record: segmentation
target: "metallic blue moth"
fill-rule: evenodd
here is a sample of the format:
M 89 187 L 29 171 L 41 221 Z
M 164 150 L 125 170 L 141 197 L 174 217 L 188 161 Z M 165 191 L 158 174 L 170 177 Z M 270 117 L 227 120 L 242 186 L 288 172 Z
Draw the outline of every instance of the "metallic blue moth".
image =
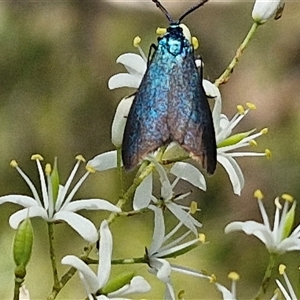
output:
M 137 91 L 127 119 L 122 144 L 122 158 L 125 169 L 129 170 L 136 166 L 144 156 L 162 146 L 174 141 L 189 153 L 191 157 L 201 162 L 209 174 L 213 174 L 216 167 L 216 144 L 214 128 L 210 108 L 202 84 L 202 72 L 199 72 L 196 66 L 193 45 L 185 36 L 180 23 L 183 18 L 209 0 L 203 0 L 198 4 L 192 7 L 180 17 L 175 23 L 167 11 L 158 0 L 152 0 L 168 19 L 170 23 L 169 27 L 163 36 L 158 38 L 158 44 L 150 46 L 155 50 L 149 58 L 147 70 Z

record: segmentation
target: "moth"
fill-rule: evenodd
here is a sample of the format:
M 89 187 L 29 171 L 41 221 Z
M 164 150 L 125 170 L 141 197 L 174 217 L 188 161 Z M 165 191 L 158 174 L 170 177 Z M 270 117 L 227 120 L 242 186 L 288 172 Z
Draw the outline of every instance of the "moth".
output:
M 216 142 L 212 116 L 202 83 L 203 78 L 196 65 L 194 51 L 190 38 L 186 36 L 184 30 L 186 26 L 180 23 L 184 18 L 207 2 L 209 0 L 203 0 L 185 12 L 178 20 L 174 21 L 168 12 L 158 0 L 152 0 L 164 14 L 170 23 L 165 35 L 158 37 L 157 45 L 151 45 L 147 69 L 136 93 L 133 103 L 129 112 L 124 132 L 122 147 L 122 158 L 125 169 L 129 170 L 136 166 L 148 153 L 172 142 L 176 142 L 195 159 L 200 162 L 209 174 L 213 174 L 216 167 Z

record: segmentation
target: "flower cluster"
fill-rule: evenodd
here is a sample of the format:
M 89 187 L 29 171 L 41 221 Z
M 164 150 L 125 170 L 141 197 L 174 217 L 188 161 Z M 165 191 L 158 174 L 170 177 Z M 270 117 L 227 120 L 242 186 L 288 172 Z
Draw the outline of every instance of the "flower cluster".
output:
M 18 204 L 25 208 L 11 215 L 9 222 L 11 227 L 16 229 L 22 220 L 28 217 L 41 217 L 48 222 L 54 222 L 62 221 L 68 224 L 86 240 L 94 244 L 98 239 L 97 229 L 91 221 L 78 214 L 77 211 L 84 210 L 107 210 L 113 212 L 119 212 L 122 210 L 106 200 L 94 198 L 95 199 L 83 199 L 72 201 L 75 194 L 86 179 L 94 171 L 90 166 L 70 192 L 69 190 L 81 162 L 85 161 L 81 155 L 76 157 L 77 162 L 70 174 L 64 186 L 59 184 L 59 176 L 56 162 L 53 171 L 50 164 L 46 165 L 44 174 L 41 162 L 43 158 L 40 154 L 32 155 L 31 159 L 35 161 L 37 166 L 40 181 L 41 191 L 41 197 L 36 188 L 31 180 L 22 170 L 18 165 L 16 161 L 12 161 L 11 164 L 19 173 L 27 184 L 33 195 L 29 196 L 14 194 L 0 197 L 0 205 L 7 202 Z

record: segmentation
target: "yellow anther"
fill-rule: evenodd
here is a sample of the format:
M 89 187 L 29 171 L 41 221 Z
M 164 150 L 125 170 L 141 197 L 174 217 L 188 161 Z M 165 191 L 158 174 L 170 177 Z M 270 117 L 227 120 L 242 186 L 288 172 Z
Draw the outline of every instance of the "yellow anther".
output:
M 39 154 L 35 154 L 31 156 L 31 160 L 37 160 L 42 161 L 45 159 Z
M 96 172 L 95 168 L 89 165 L 87 165 L 86 168 L 87 171 L 91 173 L 95 173 Z
M 283 199 L 288 202 L 293 202 L 294 200 L 293 196 L 290 195 L 285 193 L 286 194 L 282 194 L 281 197 Z
M 192 201 L 190 206 L 190 210 L 191 214 L 192 214 L 196 213 L 197 209 L 197 202 L 193 201 Z
M 282 206 L 280 202 L 279 197 L 276 197 L 274 201 L 276 207 L 281 210 L 282 208 Z
M 240 278 L 239 274 L 235 272 L 231 272 L 228 274 L 228 278 L 234 281 L 238 281 Z
M 47 163 L 45 167 L 45 173 L 46 175 L 50 175 L 52 171 L 52 169 L 51 164 Z
M 263 199 L 264 197 L 264 196 L 261 191 L 262 190 L 257 189 L 254 193 L 254 197 L 258 199 L 259 200 Z
M 285 273 L 286 266 L 284 264 L 280 264 L 279 267 L 279 274 L 282 275 Z
M 198 49 L 199 47 L 199 42 L 197 38 L 196 37 L 192 37 L 192 43 L 194 50 Z
M 205 234 L 201 233 L 199 233 L 198 238 L 201 243 L 205 243 L 206 239 L 206 238 Z
M 167 29 L 165 28 L 158 27 L 156 30 L 156 34 L 160 35 L 164 35 L 167 31 Z
M 86 162 L 85 158 L 81 155 L 78 155 L 74 158 L 77 160 L 82 162 Z
M 256 106 L 252 103 L 248 102 L 247 104 L 246 102 L 246 106 L 251 110 L 256 110 Z
M 237 105 L 237 109 L 239 114 L 241 114 L 241 115 L 245 113 L 245 110 L 243 106 L 241 105 Z
M 18 164 L 16 160 L 12 160 L 10 163 L 10 166 L 15 168 L 18 167 Z
M 265 128 L 260 131 L 262 135 L 263 134 L 267 134 L 268 130 L 268 128 Z
M 265 149 L 265 154 L 268 159 L 270 159 L 272 155 L 271 151 L 269 149 Z
M 257 146 L 257 142 L 254 140 L 250 140 L 249 143 L 251 146 L 256 147 Z
M 210 282 L 211 283 L 215 283 L 217 280 L 217 278 L 215 274 L 211 274 L 210 277 L 209 283 Z
M 141 42 L 141 38 L 138 36 L 136 36 L 133 41 L 133 43 L 134 47 L 138 47 Z

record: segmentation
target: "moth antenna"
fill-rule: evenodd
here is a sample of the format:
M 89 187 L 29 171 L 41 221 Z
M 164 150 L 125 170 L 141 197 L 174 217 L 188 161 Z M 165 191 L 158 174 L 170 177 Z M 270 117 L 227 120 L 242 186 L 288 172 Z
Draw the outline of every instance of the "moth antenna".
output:
M 163 13 L 166 17 L 170 23 L 173 23 L 173 20 L 171 16 L 164 6 L 157 0 L 152 0 L 152 3 L 153 1 L 156 5 Z M 207 1 L 209 0 L 205 0 Z
M 201 2 L 196 5 L 193 6 L 189 9 L 180 17 L 178 22 L 181 23 L 182 20 L 188 15 L 199 8 L 200 7 L 204 5 L 205 3 L 209 1 L 210 0 L 202 0 Z

